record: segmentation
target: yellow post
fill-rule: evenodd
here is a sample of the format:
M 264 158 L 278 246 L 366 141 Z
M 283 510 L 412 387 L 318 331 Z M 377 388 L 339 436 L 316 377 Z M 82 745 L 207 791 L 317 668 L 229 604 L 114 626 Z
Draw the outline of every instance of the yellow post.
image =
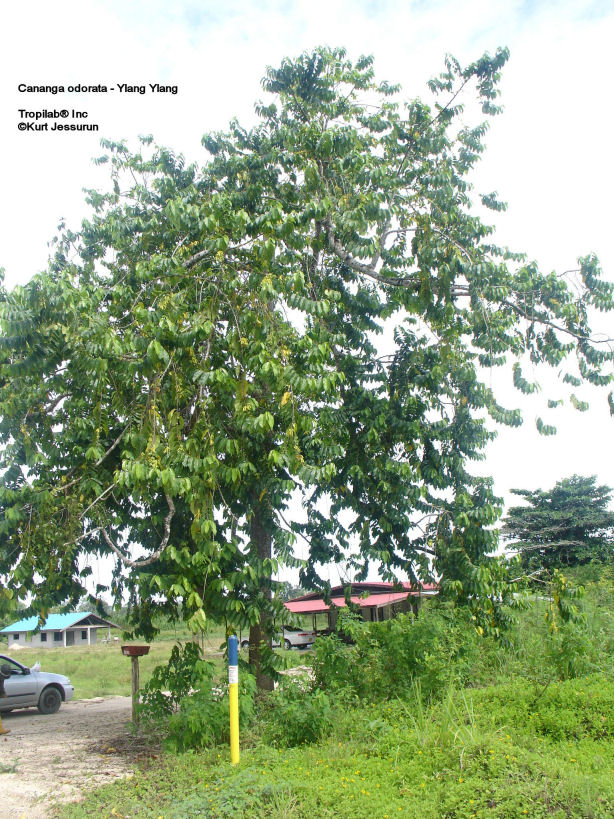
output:
M 239 738 L 239 717 L 238 694 L 238 641 L 236 636 L 232 635 L 228 641 L 228 652 L 229 664 L 228 668 L 229 680 L 229 700 L 230 722 L 230 748 L 231 762 L 233 765 L 238 763 L 240 759 Z

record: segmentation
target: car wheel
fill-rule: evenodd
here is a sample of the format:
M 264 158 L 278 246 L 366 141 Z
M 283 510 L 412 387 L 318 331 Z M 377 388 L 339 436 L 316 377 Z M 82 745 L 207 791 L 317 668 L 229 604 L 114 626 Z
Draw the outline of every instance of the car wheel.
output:
M 286 637 L 284 640 L 284 649 L 287 650 L 291 650 L 292 646 L 290 642 Z
M 39 712 L 43 714 L 52 714 L 58 711 L 62 702 L 62 698 L 60 693 L 57 688 L 49 687 L 44 689 L 39 698 L 38 707 Z
M 243 650 L 247 650 L 249 647 L 249 641 L 247 640 L 243 640 L 240 645 L 241 649 Z

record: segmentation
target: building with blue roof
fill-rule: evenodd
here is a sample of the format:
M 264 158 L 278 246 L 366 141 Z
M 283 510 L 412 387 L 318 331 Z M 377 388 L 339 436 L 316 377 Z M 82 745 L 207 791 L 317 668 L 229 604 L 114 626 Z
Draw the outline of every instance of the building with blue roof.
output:
M 95 644 L 98 642 L 97 633 L 100 629 L 106 629 L 107 637 L 105 642 L 109 640 L 111 627 L 118 630 L 119 626 L 93 612 L 75 612 L 64 614 L 50 614 L 38 631 L 39 618 L 35 616 L 18 621 L 0 630 L 0 634 L 7 635 L 9 649 L 20 647 L 39 647 L 43 648 L 64 647 Z

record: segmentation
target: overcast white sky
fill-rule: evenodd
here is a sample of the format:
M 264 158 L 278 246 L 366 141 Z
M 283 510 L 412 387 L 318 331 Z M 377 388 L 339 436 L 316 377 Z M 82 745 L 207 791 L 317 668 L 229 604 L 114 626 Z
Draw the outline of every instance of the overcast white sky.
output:
M 3 3 L 0 13 L 1 83 L 0 139 L 3 191 L 0 203 L 0 262 L 10 286 L 26 281 L 46 264 L 48 247 L 61 216 L 75 227 L 86 213 L 81 188 L 105 186 L 106 171 L 93 166 L 91 158 L 100 154 L 99 137 L 132 141 L 140 134 L 152 133 L 157 141 L 198 161 L 206 158 L 199 142 L 203 132 L 224 128 L 233 116 L 246 125 L 254 121 L 253 104 L 261 95 L 260 80 L 267 66 L 319 44 L 346 46 L 350 57 L 373 53 L 378 78 L 401 83 L 407 97 L 426 93 L 425 81 L 441 69 L 446 51 L 465 62 L 505 44 L 512 50 L 502 85 L 505 113 L 493 122 L 486 155 L 475 178 L 479 192 L 497 190 L 510 206 L 498 221 L 498 241 L 525 252 L 547 270 L 573 268 L 579 255 L 596 252 L 609 279 L 614 279 L 613 215 L 612 196 L 614 189 L 611 43 L 614 39 L 614 4 L 609 0 L 413 0 L 310 0 L 228 0 L 224 3 L 193 0 L 61 0 L 55 3 L 23 0 L 19 3 Z M 527 407 L 522 430 L 504 430 L 489 448 L 485 471 L 495 476 L 495 490 L 508 498 L 510 487 L 547 488 L 572 473 L 597 474 L 600 481 L 614 486 L 612 429 L 605 393 L 578 392 L 592 402 L 589 413 L 555 410 L 547 420 L 558 424 L 559 434 L 551 439 L 538 436 L 534 424 L 539 408 L 507 390 L 511 373 L 491 376 L 515 405 Z M 64 108 L 85 110 L 100 127 L 99 133 L 18 132 L 19 109 Z M 17 85 L 156 83 L 178 85 L 177 95 L 132 94 L 38 95 L 17 92 Z

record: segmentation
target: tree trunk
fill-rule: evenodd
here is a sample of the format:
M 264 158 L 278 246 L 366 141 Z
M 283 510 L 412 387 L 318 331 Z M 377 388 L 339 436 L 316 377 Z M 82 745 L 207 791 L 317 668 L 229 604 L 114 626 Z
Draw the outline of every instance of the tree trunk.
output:
M 272 691 L 274 686 L 272 678 L 261 671 L 261 645 L 264 641 L 270 645 L 269 615 L 263 611 L 260 616 L 260 621 L 250 627 L 249 644 L 249 662 L 255 670 L 258 690 Z M 261 561 L 272 558 L 272 542 L 271 535 L 265 524 L 266 519 L 261 508 L 256 506 L 251 522 L 250 533 L 251 545 L 250 552 Z M 271 577 L 260 579 L 260 593 L 267 601 L 271 601 Z

